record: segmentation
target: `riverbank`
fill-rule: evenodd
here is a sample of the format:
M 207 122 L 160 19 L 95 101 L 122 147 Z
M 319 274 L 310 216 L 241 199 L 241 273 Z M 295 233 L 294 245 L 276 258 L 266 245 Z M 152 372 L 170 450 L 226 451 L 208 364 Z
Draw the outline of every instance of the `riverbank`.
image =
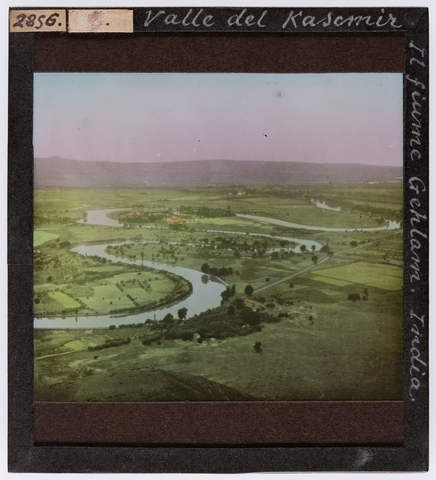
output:
M 249 281 L 255 289 L 264 288 L 265 282 L 278 283 L 283 279 L 308 268 L 321 259 L 314 253 L 321 249 L 321 244 L 313 240 L 302 240 L 281 235 L 253 234 L 234 232 L 202 230 L 179 230 L 173 232 L 168 228 L 143 231 L 137 228 L 130 232 L 134 241 L 108 244 L 99 244 L 94 241 L 75 247 L 72 251 L 100 261 L 110 260 L 114 265 L 125 264 L 140 266 L 146 265 L 154 271 L 161 269 L 187 279 L 189 291 L 160 292 L 160 300 L 148 298 L 147 304 L 136 305 L 138 297 L 126 296 L 135 305 L 108 306 L 107 283 L 100 293 L 100 303 L 92 302 L 91 308 L 80 313 L 78 307 L 86 305 L 79 303 L 63 309 L 60 319 L 64 328 L 88 328 L 95 325 L 91 319 L 93 317 L 102 321 L 103 326 L 107 326 L 108 318 L 117 319 L 116 325 L 120 324 L 117 317 L 131 315 L 133 320 L 140 323 L 150 318 L 147 313 L 158 320 L 168 313 L 175 315 L 178 308 L 188 308 L 190 314 L 201 313 L 198 304 L 206 308 L 220 305 L 222 288 L 214 291 L 212 298 L 208 294 L 202 297 L 195 295 L 195 306 L 192 300 L 188 306 L 183 300 L 195 289 L 188 277 L 194 274 L 197 290 L 200 285 L 220 281 L 200 272 L 203 267 L 205 258 L 219 269 L 224 268 L 232 272 L 226 282 L 234 285 L 238 292 L 242 292 Z M 54 324 L 57 318 L 52 315 L 41 315 L 36 311 L 35 328 L 44 328 Z M 129 287 L 141 287 L 146 294 L 150 286 L 140 283 Z M 94 211 L 95 216 L 106 217 L 108 210 Z M 354 235 L 368 235 L 372 232 L 354 231 Z M 74 322 L 64 323 L 68 315 L 74 318 Z M 57 296 L 68 295 L 68 292 L 55 292 Z M 78 301 L 67 297 L 61 297 L 65 301 Z M 286 222 L 280 222 L 280 228 L 285 228 Z M 351 245 L 358 244 L 355 240 L 351 240 Z M 259 221 L 259 216 L 249 220 Z M 117 298 L 116 290 L 111 297 Z M 168 240 L 176 235 L 177 240 Z M 268 222 L 275 219 L 261 219 Z M 318 238 L 324 232 L 317 232 Z M 260 271 L 265 271 L 263 279 Z M 374 234 L 381 233 L 384 229 L 380 230 Z M 91 224 L 86 228 L 94 228 Z M 299 247 L 294 246 L 299 241 Z M 117 228 L 118 232 L 125 231 Z
M 187 401 L 194 385 L 189 382 L 189 389 L 176 382 L 170 387 L 164 374 L 188 375 L 226 386 L 242 395 L 234 400 L 246 398 L 267 401 L 342 400 L 398 400 L 402 398 L 402 329 L 397 320 L 401 307 L 394 293 L 388 295 L 370 288 L 370 299 L 357 305 L 349 301 L 338 302 L 333 296 L 328 304 L 319 292 L 311 297 L 316 301 L 306 302 L 307 290 L 301 289 L 292 294 L 294 306 L 276 306 L 275 313 L 288 311 L 292 317 L 282 317 L 281 322 L 265 324 L 260 331 L 244 336 L 207 340 L 200 343 L 196 340 L 175 340 L 162 338 L 147 345 L 142 344 L 143 337 L 151 338 L 155 333 L 146 326 L 122 329 L 54 330 L 35 330 L 35 357 L 42 357 L 55 352 L 67 354 L 42 358 L 35 362 L 35 399 L 42 401 Z M 97 351 L 89 351 L 87 347 L 129 337 L 131 342 Z M 194 399 L 207 401 L 212 399 L 205 394 Z M 257 352 L 253 346 L 260 341 L 261 352 Z
M 152 272 L 164 269 L 191 282 L 193 293 L 175 305 L 137 314 L 35 319 L 35 399 L 43 401 L 150 401 L 223 400 L 221 385 L 230 388 L 224 394 L 228 400 L 247 399 L 281 401 L 304 400 L 398 400 L 402 398 L 402 275 L 403 241 L 401 229 L 373 231 L 309 231 L 306 226 L 324 225 L 328 227 L 363 226 L 369 221 L 376 222 L 372 210 L 385 218 L 397 218 L 395 211 L 402 208 L 400 188 L 393 202 L 388 201 L 394 188 L 331 187 L 285 189 L 267 188 L 221 188 L 177 190 L 151 189 L 114 191 L 107 189 L 95 191 L 51 190 L 35 196 L 39 231 L 59 236 L 35 247 L 36 256 L 45 254 L 43 265 L 36 264 L 35 292 L 49 282 L 63 288 L 86 273 L 82 287 L 87 288 L 104 279 L 96 277 L 112 269 L 112 276 L 126 273 L 144 281 L 144 273 L 137 275 L 145 267 L 153 269 L 145 277 L 147 283 L 156 276 Z M 123 208 L 154 213 L 171 210 L 173 224 L 163 221 L 149 228 L 129 228 L 75 222 L 86 212 L 98 208 Z M 200 223 L 177 224 L 177 212 L 212 204 L 217 209 L 305 225 L 298 229 L 240 217 L 202 218 Z M 332 211 L 324 215 L 322 209 L 310 203 L 310 198 L 317 198 L 329 205 L 348 205 L 348 211 Z M 221 294 L 228 287 L 236 294 L 221 305 Z M 227 272 L 223 282 L 206 272 L 222 270 Z M 76 255 L 82 263 L 79 269 L 69 262 L 68 255 Z M 354 202 L 361 210 L 349 207 Z M 114 301 L 106 295 L 103 302 Z
M 59 245 L 55 244 L 45 246 L 43 251 L 36 251 L 34 260 L 35 270 L 34 316 L 37 321 L 43 318 L 47 319 L 85 317 L 97 317 L 102 315 L 133 314 L 152 311 L 177 303 L 186 298 L 192 293 L 193 288 L 191 283 L 180 275 L 157 268 L 125 262 L 111 263 L 108 258 L 97 255 L 79 254 L 76 249 L 69 250 L 69 245 Z

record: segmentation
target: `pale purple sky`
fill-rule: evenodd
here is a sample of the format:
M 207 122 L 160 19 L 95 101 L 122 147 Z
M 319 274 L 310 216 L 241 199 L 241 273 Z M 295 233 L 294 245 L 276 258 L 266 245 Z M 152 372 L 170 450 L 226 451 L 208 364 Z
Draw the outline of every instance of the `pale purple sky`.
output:
M 402 74 L 201 74 L 82 74 L 36 73 L 34 79 L 34 157 L 58 156 L 80 160 L 136 162 L 177 161 L 216 159 L 370 164 L 375 165 L 401 166 L 403 157 L 402 132 Z

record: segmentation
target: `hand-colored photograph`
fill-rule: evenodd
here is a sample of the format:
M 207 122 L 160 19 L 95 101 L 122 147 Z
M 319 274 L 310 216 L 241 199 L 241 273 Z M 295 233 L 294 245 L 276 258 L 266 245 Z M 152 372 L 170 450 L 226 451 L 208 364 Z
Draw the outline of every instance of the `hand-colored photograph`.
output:
M 401 74 L 364 73 L 328 74 L 149 73 L 144 74 L 35 73 L 34 78 L 34 396 L 37 401 L 77 402 L 194 401 L 304 401 L 403 400 L 403 79 Z

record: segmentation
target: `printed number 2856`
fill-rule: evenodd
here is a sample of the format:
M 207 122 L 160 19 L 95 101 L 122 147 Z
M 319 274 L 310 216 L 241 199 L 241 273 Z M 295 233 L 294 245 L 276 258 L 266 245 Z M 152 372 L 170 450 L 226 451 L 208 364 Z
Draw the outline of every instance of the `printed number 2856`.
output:
M 34 27 L 35 29 L 39 29 L 43 26 L 44 22 L 46 26 L 52 27 L 56 22 L 59 15 L 58 13 L 52 13 L 43 23 L 43 19 L 46 18 L 46 15 L 41 15 L 38 17 L 34 14 L 27 15 L 25 14 L 21 14 L 17 16 L 17 22 L 12 27 L 19 27 L 24 28 L 25 25 L 30 28 Z

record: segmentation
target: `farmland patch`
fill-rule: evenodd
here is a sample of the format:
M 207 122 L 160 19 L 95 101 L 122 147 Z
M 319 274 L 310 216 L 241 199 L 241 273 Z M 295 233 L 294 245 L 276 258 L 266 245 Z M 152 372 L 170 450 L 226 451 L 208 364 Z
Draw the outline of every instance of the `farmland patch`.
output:
M 65 343 L 64 347 L 68 349 L 75 350 L 82 350 L 86 348 L 86 346 L 82 341 L 78 340 L 76 340 L 69 342 Z
M 64 293 L 60 292 L 49 292 L 48 295 L 55 300 L 62 304 L 63 307 L 68 309 L 73 308 L 78 308 L 82 305 L 68 295 Z
M 382 264 L 376 264 L 364 262 L 358 262 L 345 266 L 335 267 L 317 272 L 317 276 L 332 279 L 338 281 L 346 281 L 388 290 L 396 290 L 401 288 L 403 284 L 403 271 L 401 267 Z
M 350 282 L 348 282 L 334 278 L 330 278 L 323 275 L 322 272 L 326 271 L 327 270 L 323 270 L 319 272 L 312 273 L 312 278 L 317 281 L 320 281 L 329 284 L 342 287 L 342 286 L 346 286 L 350 285 Z
M 34 247 L 38 247 L 40 245 L 51 240 L 53 240 L 59 237 L 59 235 L 39 230 L 35 230 L 34 232 L 33 239 L 33 243 Z

